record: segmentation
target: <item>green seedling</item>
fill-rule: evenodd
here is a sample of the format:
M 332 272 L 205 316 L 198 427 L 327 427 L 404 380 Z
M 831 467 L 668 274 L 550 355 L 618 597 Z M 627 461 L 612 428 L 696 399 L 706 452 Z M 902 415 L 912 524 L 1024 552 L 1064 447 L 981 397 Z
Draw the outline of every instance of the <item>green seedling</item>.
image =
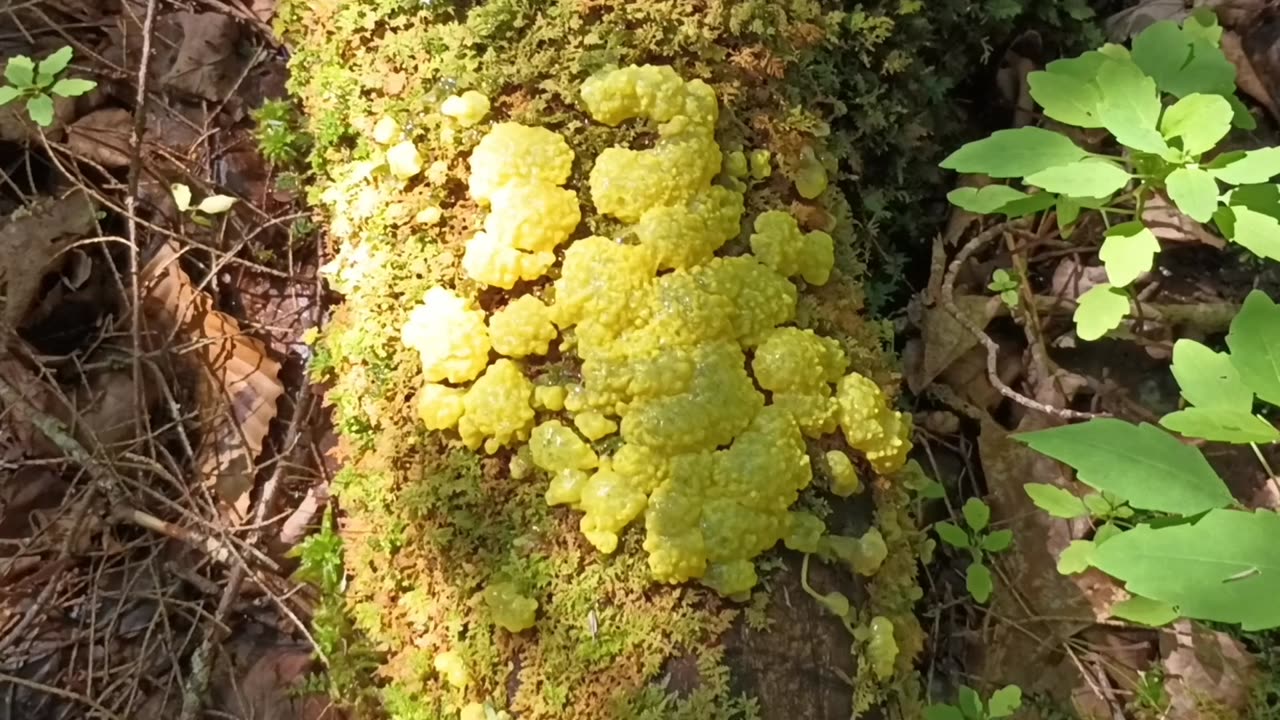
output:
M 987 288 L 998 295 L 1008 308 L 1016 308 L 1019 301 L 1018 290 L 1022 281 L 1017 273 L 1002 269 L 997 269 L 993 272 L 992 279 Z
M 966 570 L 966 588 L 975 600 L 983 604 L 990 598 L 994 585 L 991 571 L 985 561 L 989 555 L 1005 551 L 1011 546 L 1013 537 L 1011 529 L 989 531 L 990 507 L 978 498 L 969 498 L 961 509 L 965 528 L 948 521 L 935 523 L 934 528 L 942 542 L 956 548 L 969 551 L 972 559 Z
M 192 192 L 186 184 L 176 183 L 170 186 L 172 196 L 179 212 L 188 213 L 194 223 L 207 227 L 212 225 L 209 216 L 228 212 L 238 200 L 234 197 L 217 194 L 205 197 L 198 205 L 192 206 Z
M 971 688 L 962 685 L 959 690 L 957 703 L 953 705 L 949 704 L 934 704 L 925 709 L 925 720 L 994 720 L 1010 716 L 1022 706 L 1022 691 L 1017 685 L 1009 685 L 994 692 L 985 705 L 978 692 Z
M 54 96 L 70 98 L 85 94 L 97 86 L 96 82 L 83 79 L 58 77 L 68 66 L 73 56 L 73 48 L 65 46 L 37 62 L 24 55 L 14 56 L 8 60 L 4 73 L 8 84 L 0 86 L 0 106 L 25 98 L 27 113 L 32 120 L 44 128 L 52 125 L 54 117 Z

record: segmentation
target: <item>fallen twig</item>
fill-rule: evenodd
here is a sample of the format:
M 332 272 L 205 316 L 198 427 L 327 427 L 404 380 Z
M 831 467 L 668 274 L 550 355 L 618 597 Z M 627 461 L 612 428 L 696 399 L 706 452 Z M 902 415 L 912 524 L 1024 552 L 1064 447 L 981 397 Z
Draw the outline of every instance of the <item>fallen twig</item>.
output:
M 1098 418 L 1106 415 L 1078 411 L 1048 405 L 1020 393 L 1005 383 L 999 376 L 998 363 L 999 345 L 985 331 L 959 310 L 954 301 L 954 284 L 959 271 L 975 252 L 1011 228 L 1011 223 L 1002 223 L 979 233 L 963 247 L 949 265 L 942 286 L 940 299 L 947 311 L 976 338 L 986 349 L 986 361 L 988 379 L 1001 395 L 1025 407 L 1065 420 Z

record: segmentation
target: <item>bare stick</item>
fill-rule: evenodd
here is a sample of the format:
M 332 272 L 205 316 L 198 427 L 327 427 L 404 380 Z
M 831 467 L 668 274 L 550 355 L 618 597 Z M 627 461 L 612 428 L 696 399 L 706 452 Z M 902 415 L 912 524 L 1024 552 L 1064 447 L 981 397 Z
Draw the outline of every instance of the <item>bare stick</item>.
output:
M 1004 223 L 988 229 L 976 236 L 963 247 L 949 266 L 941 290 L 941 301 L 948 312 L 976 338 L 987 350 L 987 378 L 1002 395 L 1025 407 L 1065 420 L 1098 418 L 1106 415 L 1076 411 L 1046 404 L 1026 396 L 1010 387 L 999 377 L 998 366 L 999 345 L 979 326 L 959 310 L 954 301 L 954 286 L 957 275 L 968 259 L 978 250 L 1011 228 L 1009 223 Z

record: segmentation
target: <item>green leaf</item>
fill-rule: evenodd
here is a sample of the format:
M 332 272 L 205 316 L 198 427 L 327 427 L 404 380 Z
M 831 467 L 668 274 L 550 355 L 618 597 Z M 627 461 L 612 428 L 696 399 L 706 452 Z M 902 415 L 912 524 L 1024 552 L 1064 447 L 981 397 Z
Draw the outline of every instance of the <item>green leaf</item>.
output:
M 1225 56 L 1222 50 L 1211 43 L 1203 40 L 1197 40 L 1191 44 L 1191 59 L 1179 71 L 1165 90 L 1178 97 L 1183 97 L 1193 93 L 1209 93 L 1227 96 L 1233 95 L 1236 85 L 1236 68 Z
M 1097 81 L 1102 91 L 1103 100 L 1099 106 L 1098 116 L 1104 127 L 1112 133 L 1120 143 L 1133 149 L 1163 156 L 1170 153 L 1170 149 L 1156 128 L 1162 108 L 1155 81 L 1146 75 L 1132 61 L 1114 60 L 1100 66 Z
M 1087 494 L 1081 498 L 1089 513 L 1095 517 L 1103 517 L 1109 514 L 1113 508 L 1113 503 L 1107 498 L 1103 494 L 1094 492 Z
M 1273 183 L 1243 185 L 1230 190 L 1228 194 L 1229 199 L 1228 205 L 1235 207 L 1243 207 L 1275 218 L 1280 219 L 1280 187 Z
M 1057 565 L 1058 572 L 1063 575 L 1071 575 L 1083 572 L 1091 566 L 1096 546 L 1093 541 L 1085 540 L 1073 540 L 1059 557 Z
M 981 544 L 981 549 L 988 552 L 1001 552 L 1007 549 L 1012 544 L 1013 534 L 1011 530 L 1006 529 L 993 532 L 983 537 Z
M 1191 404 L 1199 407 L 1251 412 L 1254 398 L 1253 392 L 1247 387 L 1227 354 L 1216 352 L 1196 341 L 1183 338 L 1175 342 L 1171 369 L 1181 391 L 1181 395 Z
M 1076 468 L 1079 480 L 1099 491 L 1114 493 L 1135 508 L 1181 515 L 1191 515 L 1232 504 L 1232 495 L 1197 448 L 1182 444 L 1173 436 L 1149 424 L 1136 425 L 1112 418 L 1101 419 L 1013 436 L 1034 450 Z
M 1088 510 L 1081 498 L 1066 490 L 1053 485 L 1041 483 L 1029 483 L 1022 486 L 1035 505 L 1055 518 L 1072 519 L 1088 515 Z
M 1254 512 L 1217 509 L 1209 512 L 1196 522 L 1157 528 L 1143 525 L 1118 535 L 1096 550 L 1094 566 L 1124 582 L 1129 592 L 1177 607 L 1183 617 L 1241 624 L 1246 632 L 1280 626 L 1280 604 L 1274 600 L 1280 595 L 1280 553 L 1276 549 L 1276 539 L 1280 537 L 1280 515 L 1266 510 Z
M 52 124 L 54 117 L 54 104 L 52 98 L 44 94 L 38 94 L 29 98 L 26 105 L 28 113 L 32 120 L 43 127 L 48 127 Z
M 1235 185 L 1243 185 L 1265 183 L 1280 174 L 1280 147 L 1272 147 L 1239 153 L 1220 166 L 1208 169 L 1209 173 L 1223 182 Z
M 63 97 L 76 97 L 88 93 L 96 87 L 98 83 L 88 80 L 71 78 L 59 80 L 53 85 L 50 91 L 54 94 Z
M 1056 196 L 1052 193 L 1044 192 L 1028 194 L 1024 199 L 1014 200 L 998 208 L 995 212 L 1011 218 L 1016 218 L 1034 214 L 1053 206 L 1056 201 Z
M 1100 160 L 1083 160 L 1049 168 L 1025 176 L 1025 182 L 1051 192 L 1079 197 L 1097 197 L 1106 196 L 1122 188 L 1132 179 L 1128 172 L 1108 162 Z
M 927 707 L 925 711 L 925 720 L 965 720 L 960 710 L 954 706 L 941 704 L 934 704 Z
M 1007 685 L 993 693 L 988 703 L 988 717 L 995 719 L 1008 717 L 1018 710 L 1022 704 L 1022 689 L 1016 685 Z
M 1079 216 L 1081 211 L 1081 204 L 1069 196 L 1059 196 L 1057 200 L 1057 223 L 1060 231 L 1065 239 L 1069 237 L 1071 226 L 1075 223 Z
M 1239 444 L 1260 443 L 1271 443 L 1280 440 L 1280 432 L 1268 422 L 1245 411 L 1208 407 L 1192 407 L 1170 413 L 1161 418 L 1160 424 L 1167 429 L 1185 436 L 1213 441 Z
M 14 87 L 7 85 L 0 86 L 0 106 L 6 105 L 22 95 L 22 91 Z
M 979 173 L 995 178 L 1024 177 L 1048 168 L 1073 162 L 1086 157 L 1087 153 L 1061 134 L 1039 128 L 1029 126 L 1017 129 L 997 131 L 987 138 L 967 144 L 941 162 L 941 167 L 963 173 Z
M 1233 111 L 1229 103 L 1219 95 L 1195 93 L 1184 97 L 1166 111 L 1161 122 L 1162 133 L 1165 139 L 1181 138 L 1183 150 L 1196 157 L 1214 147 L 1230 131 Z
M 1232 206 L 1229 209 L 1233 219 L 1230 223 L 1231 231 L 1228 235 L 1232 241 L 1248 249 L 1256 255 L 1280 261 L 1280 221 L 1273 217 L 1244 207 Z
M 1230 358 L 1245 384 L 1260 398 L 1270 404 L 1280 406 L 1280 308 L 1263 292 L 1254 289 L 1246 298 L 1241 309 L 1232 322 L 1226 341 L 1230 351 Z
M 38 73 L 51 77 L 59 74 L 68 66 L 73 56 L 73 48 L 69 45 L 63 47 L 47 56 L 38 63 Z
M 939 537 L 947 544 L 959 548 L 966 548 L 970 547 L 970 540 L 966 532 L 958 526 L 948 521 L 939 521 L 933 526 Z
M 1112 286 L 1117 287 L 1127 286 L 1151 268 L 1154 256 L 1161 248 L 1154 234 L 1139 221 L 1133 221 L 1113 226 L 1107 231 L 1098 257 L 1103 261 Z
M 1132 622 L 1152 627 L 1158 627 L 1166 625 L 1179 617 L 1177 610 L 1170 604 L 1139 596 L 1133 596 L 1112 606 L 1111 611 L 1112 616 Z
M 1054 75 L 1070 77 L 1084 83 L 1092 83 L 1096 78 L 1102 65 L 1113 60 L 1100 51 L 1092 50 L 1073 58 L 1060 59 L 1049 62 L 1045 70 Z
M 1121 534 L 1122 530 L 1116 525 L 1110 522 L 1106 522 L 1097 529 L 1094 534 L 1094 541 L 1095 545 L 1101 545 L 1117 535 Z M 1129 511 L 1129 516 L 1133 512 L 1128 508 L 1123 508 Z
M 1031 197 L 1026 193 L 1005 185 L 989 185 L 981 188 L 967 187 L 960 187 L 948 193 L 947 198 L 952 204 L 970 212 L 981 214 L 990 214 L 996 212 L 1009 203 Z
M 1169 197 L 1182 212 L 1198 222 L 1208 223 L 1219 206 L 1219 188 L 1213 175 L 1206 171 L 1198 168 L 1181 167 L 1174 170 L 1166 180 L 1166 187 Z
M 929 480 L 919 491 L 920 497 L 928 499 L 940 499 L 945 497 L 945 489 L 942 484 L 934 480 Z
M 1216 14 L 1211 7 L 1202 5 L 1193 11 L 1183 23 L 1183 32 L 1190 41 L 1203 41 L 1215 47 L 1220 47 L 1221 41 L 1224 31 L 1219 22 Z
M 961 685 L 958 691 L 958 703 L 959 708 L 966 718 L 971 718 L 974 720 L 982 720 L 983 706 L 980 695 L 973 689 L 965 685 Z
M 962 507 L 962 514 L 967 525 L 976 532 L 980 532 L 988 526 L 991 512 L 989 506 L 978 498 L 969 498 Z
M 954 706 L 941 704 L 934 704 L 927 707 L 925 711 L 925 720 L 965 720 L 960 710 Z
M 990 597 L 993 587 L 993 580 L 990 570 L 984 565 L 978 562 L 974 562 L 968 566 L 966 573 L 966 588 L 974 599 L 980 603 L 985 603 Z
M 203 199 L 197 207 L 198 211 L 211 215 L 225 213 L 237 202 L 237 198 L 224 195 L 212 195 Z
M 1191 50 L 1190 42 L 1176 22 L 1163 20 L 1149 26 L 1132 40 L 1132 55 L 1134 62 L 1164 90 L 1175 84 L 1179 71 L 1190 60 Z
M 172 197 L 179 212 L 185 212 L 191 208 L 192 193 L 188 185 L 178 183 L 174 183 L 170 187 Z
M 9 59 L 4 74 L 10 84 L 20 89 L 29 88 L 33 86 L 35 67 L 34 62 L 27 56 L 19 55 Z
M 1097 128 L 1102 126 L 1097 116 L 1098 105 L 1101 101 L 1101 95 L 1096 85 L 1089 81 L 1076 78 L 1069 75 L 1043 71 L 1029 73 L 1027 78 L 1031 96 L 1044 110 L 1045 115 L 1062 123 L 1084 128 Z
M 1088 341 L 1097 340 L 1118 326 L 1129 310 L 1129 299 L 1125 293 L 1105 283 L 1100 283 L 1082 294 L 1077 300 L 1078 304 L 1073 316 L 1079 338 Z

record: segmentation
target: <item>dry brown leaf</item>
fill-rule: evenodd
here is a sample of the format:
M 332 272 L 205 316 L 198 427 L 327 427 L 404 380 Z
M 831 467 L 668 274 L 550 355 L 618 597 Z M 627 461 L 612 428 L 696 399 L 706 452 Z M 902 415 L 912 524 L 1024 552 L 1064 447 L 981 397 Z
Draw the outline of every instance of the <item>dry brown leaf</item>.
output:
M 176 332 L 200 377 L 197 393 L 202 440 L 196 463 L 202 478 L 216 489 L 218 495 L 239 522 L 247 518 L 248 496 L 254 481 L 254 464 L 277 411 L 277 403 L 284 390 L 279 378 L 280 364 L 269 356 L 261 342 L 244 334 L 234 318 L 213 308 L 212 297 L 195 287 L 178 262 L 178 249 L 171 240 L 151 259 L 142 272 L 147 290 L 143 306 L 161 329 Z
M 1242 37 L 1233 30 L 1228 30 L 1223 33 L 1221 47 L 1228 60 L 1236 67 L 1237 73 L 1236 82 L 1239 89 L 1259 103 L 1271 113 L 1272 118 L 1280 120 L 1280 108 L 1267 85 L 1260 77 L 1244 47 Z
M 1162 240 L 1177 242 L 1198 242 L 1222 250 L 1226 244 L 1224 240 L 1210 232 L 1201 224 L 1173 208 L 1167 201 L 1158 195 L 1148 200 L 1143 211 L 1143 221 L 1156 237 Z
M 38 294 L 44 277 L 70 240 L 93 231 L 95 218 L 94 206 L 86 194 L 76 191 L 59 198 L 38 199 L 31 207 L 18 209 L 0 224 L 0 280 L 5 286 L 4 320 L 12 327 L 19 327 Z
M 1210 630 L 1187 620 L 1180 620 L 1172 625 L 1170 630 L 1160 633 L 1160 648 L 1165 674 L 1165 689 L 1171 702 L 1166 718 L 1170 720 L 1197 720 L 1208 717 L 1244 717 L 1258 674 L 1255 660 L 1237 640 L 1224 633 Z
M 920 323 L 924 346 L 922 360 L 918 368 L 909 368 L 907 374 L 908 384 L 913 393 L 919 393 L 956 361 L 978 345 L 978 339 L 943 306 L 937 305 L 925 310 Z M 980 328 L 984 328 L 1000 311 L 1000 299 L 996 297 L 961 295 L 954 298 L 957 309 Z
M 242 58 L 237 48 L 241 28 L 234 19 L 219 13 L 201 13 L 179 12 L 174 14 L 183 30 L 182 41 L 173 65 L 163 79 L 167 87 L 213 102 L 220 102 L 229 96 L 244 71 L 247 58 Z
M 90 113 L 77 120 L 68 128 L 68 143 L 73 153 L 111 169 L 127 167 L 130 163 L 131 134 L 133 121 L 132 113 L 122 108 L 104 108 Z
M 296 696 L 296 687 L 302 678 L 315 665 L 313 655 L 303 648 L 273 647 L 262 654 L 243 675 L 232 682 L 225 675 L 212 691 L 219 705 L 236 717 L 246 720 L 344 720 L 349 715 L 334 706 L 325 695 Z
M 1075 301 L 1081 295 L 1096 285 L 1107 282 L 1107 275 L 1104 267 L 1083 265 L 1075 257 L 1067 256 L 1062 259 L 1055 268 L 1050 283 L 1050 289 L 1053 296 L 1058 299 Z

